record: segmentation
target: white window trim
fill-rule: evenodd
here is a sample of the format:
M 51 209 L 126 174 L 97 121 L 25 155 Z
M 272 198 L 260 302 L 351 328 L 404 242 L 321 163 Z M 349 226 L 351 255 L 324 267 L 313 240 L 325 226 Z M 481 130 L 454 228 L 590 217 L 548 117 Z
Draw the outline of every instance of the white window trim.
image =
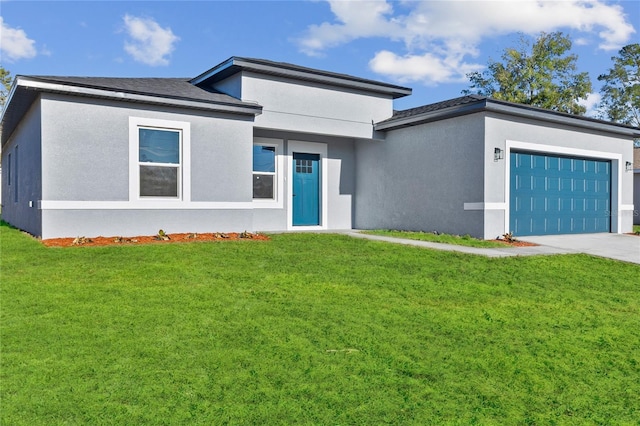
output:
M 151 202 L 155 205 L 160 205 L 169 208 L 178 204 L 190 203 L 191 199 L 191 145 L 190 122 L 175 121 L 137 117 L 129 117 L 129 202 L 133 201 L 139 203 Z M 179 167 L 179 177 L 178 175 L 179 186 L 178 191 L 179 195 L 177 198 L 159 197 L 140 197 L 139 181 L 140 177 L 139 172 L 139 128 L 154 128 L 159 130 L 178 131 L 181 133 L 181 142 L 180 153 L 181 163 Z
M 253 141 L 252 147 L 257 145 L 275 147 L 275 174 L 274 187 L 274 199 L 252 199 L 253 208 L 260 209 L 274 208 L 281 209 L 284 207 L 284 163 L 283 148 L 284 142 L 282 139 L 255 137 Z M 254 172 L 252 163 L 252 183 L 253 181 L 253 174 L 262 172 Z
M 287 176 L 288 183 L 287 184 L 288 193 L 287 202 L 287 229 L 304 231 L 307 230 L 323 230 L 328 229 L 328 173 L 327 144 L 319 143 L 289 140 L 286 159 L 288 165 Z M 293 190 L 293 153 L 301 153 L 318 154 L 320 157 L 320 183 L 321 187 L 320 192 L 321 214 L 319 226 L 293 226 L 293 202 L 292 198 Z
M 504 229 L 505 233 L 510 232 L 509 228 L 510 220 L 510 155 L 512 150 L 519 151 L 527 151 L 548 154 L 562 155 L 611 161 L 611 207 L 612 211 L 620 212 L 623 210 L 627 210 L 627 206 L 621 204 L 622 196 L 622 175 L 623 171 L 622 162 L 622 154 L 600 151 L 580 149 L 561 146 L 547 145 L 510 140 L 505 140 L 505 201 L 506 199 L 505 208 Z M 610 232 L 617 233 L 622 233 L 622 219 L 621 221 L 618 214 L 613 214 L 611 218 Z

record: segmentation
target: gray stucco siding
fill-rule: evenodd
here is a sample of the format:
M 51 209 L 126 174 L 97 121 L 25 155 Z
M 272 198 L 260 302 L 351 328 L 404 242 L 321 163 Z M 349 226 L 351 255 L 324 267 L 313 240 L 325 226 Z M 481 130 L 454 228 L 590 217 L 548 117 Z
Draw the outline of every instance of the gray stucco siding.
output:
M 129 141 L 128 117 L 130 111 L 122 110 L 121 105 L 111 102 L 107 104 L 98 100 L 43 93 L 42 98 L 43 158 L 43 199 L 59 201 L 126 201 L 129 197 L 128 189 L 129 161 Z
M 190 116 L 191 126 L 191 201 L 204 201 L 247 202 L 252 201 L 252 176 L 253 160 L 252 153 L 253 135 L 252 120 L 227 117 L 202 117 Z
M 640 172 L 636 172 L 633 177 L 634 183 L 634 201 L 633 220 L 633 224 L 640 225 Z
M 176 121 L 189 123 L 191 131 L 191 196 L 193 201 L 250 201 L 252 124 L 250 119 L 172 109 L 164 109 L 122 103 L 47 94 L 43 102 L 43 170 L 46 177 L 43 190 L 43 199 L 59 201 L 129 201 L 129 117 Z
M 373 123 L 391 117 L 393 110 L 393 100 L 391 95 L 384 95 L 310 82 L 303 82 L 283 77 L 262 75 L 250 72 L 242 72 L 242 101 L 256 102 L 263 106 L 263 113 L 257 117 L 255 122 L 258 127 L 296 132 L 319 133 L 340 137 L 352 137 L 371 138 L 373 133 Z
M 247 231 L 252 232 L 252 210 L 186 210 L 182 209 L 144 210 L 47 210 L 42 213 L 43 228 L 42 239 L 81 236 L 91 237 L 102 236 L 121 236 L 130 237 L 142 235 L 154 235 L 161 229 L 168 233 L 182 233 L 193 232 L 197 233 L 214 232 L 240 232 Z
M 483 236 L 483 214 L 479 211 L 466 211 L 463 204 L 483 201 L 483 170 L 484 130 L 483 117 L 476 115 L 471 115 L 389 131 L 384 141 L 357 141 L 356 155 L 358 163 L 356 178 L 356 202 L 355 227 L 365 229 L 380 228 L 429 231 Z
M 41 198 L 42 188 L 41 147 L 41 129 L 40 120 L 42 115 L 40 104 L 36 100 L 27 112 L 7 143 L 2 148 L 2 218 L 9 223 L 32 234 L 37 235 L 41 234 L 41 212 L 38 208 L 38 202 Z M 16 189 L 18 189 L 18 195 L 16 201 Z M 11 165 L 9 165 L 9 157 L 11 157 Z M 9 181 L 8 173 L 12 173 Z

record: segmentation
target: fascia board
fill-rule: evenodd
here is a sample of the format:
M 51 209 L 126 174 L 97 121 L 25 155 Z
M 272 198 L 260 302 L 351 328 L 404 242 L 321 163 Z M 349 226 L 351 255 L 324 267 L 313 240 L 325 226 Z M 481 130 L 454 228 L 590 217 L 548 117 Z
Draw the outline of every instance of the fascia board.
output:
M 190 80 L 190 83 L 197 85 L 207 80 L 213 76 L 233 66 L 234 66 L 234 59 L 233 57 L 220 64 L 209 70 Z
M 182 107 L 196 109 L 256 116 L 261 114 L 262 107 L 260 105 L 252 106 L 248 105 L 244 106 L 216 103 L 202 102 L 145 95 L 91 88 L 40 81 L 20 77 L 17 84 L 26 89 L 60 93 L 116 100 Z
M 8 107 L 11 103 L 12 98 L 13 98 L 18 86 L 17 82 L 19 77 L 15 78 L 9 93 L 6 99 L 0 115 L 0 123 L 4 122 L 5 114 L 8 109 Z

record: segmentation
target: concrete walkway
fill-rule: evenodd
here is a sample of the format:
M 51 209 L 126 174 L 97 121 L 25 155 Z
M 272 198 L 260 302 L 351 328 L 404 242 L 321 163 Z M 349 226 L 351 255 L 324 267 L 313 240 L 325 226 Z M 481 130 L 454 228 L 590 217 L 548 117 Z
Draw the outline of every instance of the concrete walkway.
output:
M 531 237 L 525 237 L 521 240 L 539 244 L 538 246 L 518 247 L 479 248 L 405 239 L 373 235 L 353 231 L 346 233 L 353 237 L 422 247 L 492 257 L 501 257 L 582 253 L 640 264 L 640 237 L 628 235 L 614 234 L 589 234 Z
M 632 263 L 640 264 L 640 237 L 632 235 L 607 233 L 592 234 L 558 235 L 523 237 L 523 240 L 529 241 L 547 247 L 566 250 L 575 253 L 584 253 L 596 256 L 614 259 Z

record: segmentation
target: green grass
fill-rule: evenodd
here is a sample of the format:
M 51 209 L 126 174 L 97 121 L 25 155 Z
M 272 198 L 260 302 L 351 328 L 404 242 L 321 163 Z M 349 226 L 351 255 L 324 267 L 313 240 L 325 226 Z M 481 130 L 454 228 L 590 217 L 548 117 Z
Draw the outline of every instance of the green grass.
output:
M 633 232 L 637 234 L 640 234 L 640 225 L 634 225 L 633 228 Z
M 580 255 L 492 259 L 325 234 L 281 234 L 268 243 L 250 241 L 137 246 L 49 248 L 5 225 L 0 225 L 1 288 L 0 425 L 170 424 L 436 425 L 447 424 L 638 424 L 640 409 L 640 266 Z
M 382 236 L 408 239 L 432 242 L 439 243 L 459 245 L 463 246 L 484 248 L 499 247 L 503 248 L 505 247 L 503 243 L 493 241 L 476 239 L 467 235 L 462 236 L 447 234 L 438 234 L 422 232 L 391 230 L 372 230 L 368 231 L 362 231 L 363 233 Z

